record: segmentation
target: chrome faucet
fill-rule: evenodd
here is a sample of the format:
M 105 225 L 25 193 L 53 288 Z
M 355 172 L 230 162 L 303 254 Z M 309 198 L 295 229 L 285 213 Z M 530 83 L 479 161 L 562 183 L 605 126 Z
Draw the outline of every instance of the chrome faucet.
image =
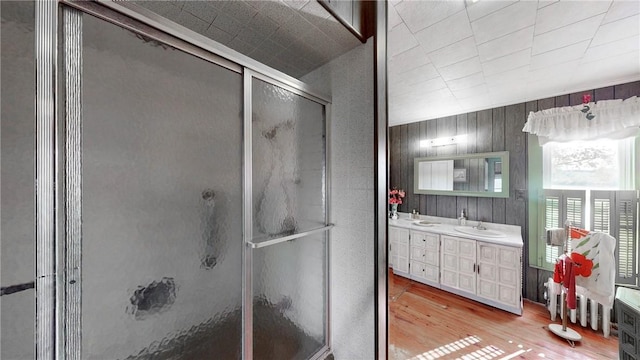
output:
M 477 226 L 476 227 L 477 230 L 487 230 L 487 229 L 482 223 L 482 221 L 479 221 Z

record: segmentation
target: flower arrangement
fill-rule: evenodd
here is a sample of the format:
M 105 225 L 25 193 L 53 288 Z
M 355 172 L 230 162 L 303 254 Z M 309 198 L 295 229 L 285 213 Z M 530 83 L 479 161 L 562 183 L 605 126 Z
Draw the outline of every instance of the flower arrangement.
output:
M 399 190 L 396 188 L 392 188 L 394 189 L 389 190 L 389 204 L 402 204 L 402 200 L 405 196 L 405 191 L 403 190 Z

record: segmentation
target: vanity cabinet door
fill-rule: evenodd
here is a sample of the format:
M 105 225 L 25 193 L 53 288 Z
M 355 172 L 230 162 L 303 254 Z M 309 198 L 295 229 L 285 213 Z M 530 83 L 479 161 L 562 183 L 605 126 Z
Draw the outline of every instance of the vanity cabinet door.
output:
M 472 240 L 442 235 L 441 238 L 442 242 L 441 261 L 441 273 L 442 271 L 441 284 L 472 293 L 476 293 L 476 241 Z
M 520 299 L 520 248 L 515 248 L 487 243 L 479 242 L 477 244 L 478 261 L 477 270 L 478 274 L 477 281 L 478 295 L 491 300 L 496 301 L 512 306 L 518 306 Z
M 407 276 L 409 273 L 409 230 L 403 228 L 389 227 L 389 240 L 391 247 L 390 251 L 391 253 L 390 259 L 394 272 L 399 275 Z

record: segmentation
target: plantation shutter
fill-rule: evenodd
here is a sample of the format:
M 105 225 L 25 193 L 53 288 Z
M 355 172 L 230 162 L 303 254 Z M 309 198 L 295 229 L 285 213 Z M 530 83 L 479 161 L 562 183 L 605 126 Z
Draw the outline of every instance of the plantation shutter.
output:
M 637 262 L 638 246 L 638 193 L 634 190 L 628 191 L 592 191 L 591 202 L 592 213 L 591 218 L 592 230 L 605 232 L 617 239 L 615 256 L 616 260 L 616 283 L 629 285 L 638 286 L 638 266 Z
M 637 191 L 616 191 L 614 219 L 614 234 L 611 235 L 617 239 L 616 256 L 616 264 L 617 270 L 616 279 L 616 283 L 638 286 L 637 242 L 638 236 L 638 200 Z
M 566 190 L 544 189 L 544 200 L 543 235 L 547 229 L 564 227 L 567 220 L 570 222 L 571 226 L 583 228 L 585 223 L 584 219 L 585 213 L 585 191 L 581 190 Z M 564 248 L 559 246 L 551 246 L 545 244 L 545 262 L 549 264 L 554 264 L 557 258 L 564 252 Z M 566 244 L 570 247 L 570 241 Z M 569 247 L 568 251 L 571 251 Z

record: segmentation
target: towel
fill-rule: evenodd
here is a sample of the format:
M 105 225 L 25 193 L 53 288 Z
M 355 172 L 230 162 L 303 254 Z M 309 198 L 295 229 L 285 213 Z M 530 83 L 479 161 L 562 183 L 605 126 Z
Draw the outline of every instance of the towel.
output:
M 564 245 L 567 238 L 566 230 L 563 228 L 553 228 L 547 230 L 546 233 L 547 245 L 559 246 L 563 246 Z
M 566 289 L 566 300 L 568 309 L 576 309 L 576 282 L 575 269 L 574 264 L 570 257 L 565 257 L 563 261 L 564 263 L 564 268 L 563 285 Z
M 614 252 L 617 242 L 615 238 L 605 233 L 599 232 L 590 232 L 586 235 L 576 239 L 572 239 L 572 251 L 580 254 L 593 262 L 591 273 L 588 277 L 579 276 L 575 279 L 579 294 L 584 295 L 606 306 L 613 306 L 615 295 L 615 275 L 616 269 Z

